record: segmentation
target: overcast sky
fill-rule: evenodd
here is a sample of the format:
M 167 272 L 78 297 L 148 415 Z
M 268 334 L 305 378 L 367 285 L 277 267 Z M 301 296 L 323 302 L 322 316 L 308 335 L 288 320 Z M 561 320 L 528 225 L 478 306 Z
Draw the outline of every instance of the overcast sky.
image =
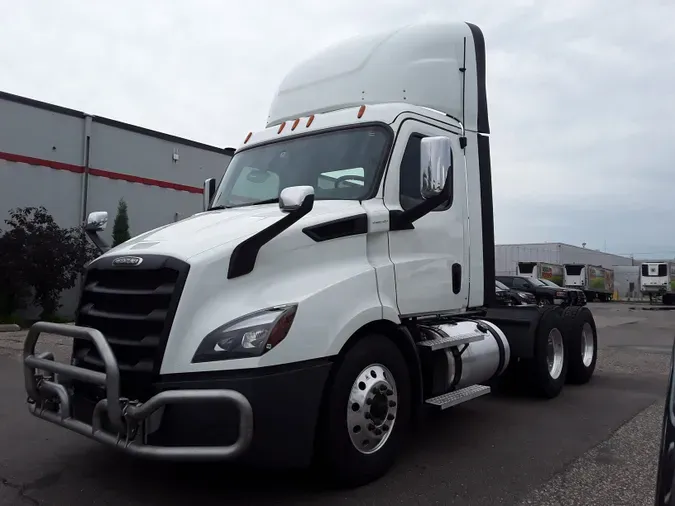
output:
M 352 35 L 427 19 L 471 21 L 483 29 L 488 50 L 488 90 L 491 125 L 496 237 L 498 243 L 558 241 L 621 253 L 655 253 L 659 256 L 675 257 L 675 201 L 675 141 L 671 124 L 675 115 L 675 0 L 493 0 L 344 0 L 329 2 L 318 0 L 147 0 L 99 2 L 76 0 L 0 0 L 0 86 L 1 90 L 221 146 L 238 146 L 247 132 L 263 128 L 275 89 L 289 68 L 322 47 Z

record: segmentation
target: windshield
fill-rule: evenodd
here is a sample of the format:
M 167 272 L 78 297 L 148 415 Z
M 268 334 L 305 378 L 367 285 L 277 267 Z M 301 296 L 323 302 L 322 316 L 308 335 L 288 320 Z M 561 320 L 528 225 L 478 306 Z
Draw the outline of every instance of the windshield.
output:
M 275 201 L 283 188 L 304 185 L 314 186 L 316 200 L 360 200 L 369 198 L 376 189 L 388 151 L 391 133 L 385 126 L 368 126 L 299 137 L 251 148 L 236 154 L 230 163 L 212 203 L 212 208 L 233 207 Z
M 548 286 L 555 287 L 559 288 L 559 285 L 549 280 L 545 279 L 539 279 L 540 282 Z
M 496 287 L 503 290 L 508 290 L 508 287 L 506 285 L 499 281 L 496 281 Z

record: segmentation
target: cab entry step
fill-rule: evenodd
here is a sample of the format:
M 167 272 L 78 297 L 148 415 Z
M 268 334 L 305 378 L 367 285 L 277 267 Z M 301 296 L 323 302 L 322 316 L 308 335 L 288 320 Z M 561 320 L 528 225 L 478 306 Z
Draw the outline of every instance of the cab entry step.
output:
M 426 400 L 425 403 L 438 407 L 440 411 L 487 394 L 491 393 L 491 387 L 480 385 L 472 385 L 467 387 L 434 397 Z
M 478 332 L 476 333 L 470 333 L 454 335 L 430 340 L 421 341 L 417 343 L 418 346 L 428 348 L 432 351 L 469 344 L 469 343 L 481 341 L 485 339 L 485 334 Z

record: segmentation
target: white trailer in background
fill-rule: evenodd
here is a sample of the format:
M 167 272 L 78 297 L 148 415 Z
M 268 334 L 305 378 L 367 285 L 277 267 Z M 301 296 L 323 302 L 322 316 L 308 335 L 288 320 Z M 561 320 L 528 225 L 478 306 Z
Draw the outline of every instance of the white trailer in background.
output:
M 563 266 L 561 265 L 544 262 L 518 262 L 517 275 L 548 280 L 562 287 L 564 279 L 564 273 Z
M 612 299 L 614 292 L 614 271 L 600 266 L 585 264 L 564 264 L 564 286 L 570 288 L 576 288 L 584 291 L 589 301 L 593 301 L 597 298 L 601 301 L 605 302 Z
M 640 289 L 643 296 L 648 296 L 651 303 L 656 298 L 661 297 L 664 304 L 670 305 L 675 303 L 675 262 L 646 262 L 641 264 L 640 279 Z

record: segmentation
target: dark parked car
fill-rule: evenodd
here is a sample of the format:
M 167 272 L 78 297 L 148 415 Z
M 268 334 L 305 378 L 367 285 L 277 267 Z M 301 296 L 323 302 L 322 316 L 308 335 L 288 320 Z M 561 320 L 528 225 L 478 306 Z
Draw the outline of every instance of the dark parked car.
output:
M 563 290 L 568 292 L 570 299 L 571 305 L 577 305 L 581 306 L 586 305 L 587 301 L 586 295 L 582 290 L 574 288 L 562 287 L 551 281 L 546 279 L 538 278 L 541 282 L 549 286 Z
M 532 294 L 535 298 L 537 303 L 541 305 L 561 303 L 568 301 L 570 296 L 567 291 L 559 287 L 551 287 L 536 278 L 521 276 L 497 276 L 496 280 L 501 282 L 512 290 L 520 292 L 526 292 Z
M 496 283 L 496 289 L 497 299 L 499 303 L 512 306 L 513 305 L 536 304 L 537 302 L 535 297 L 530 293 L 511 289 L 504 284 L 497 280 Z

